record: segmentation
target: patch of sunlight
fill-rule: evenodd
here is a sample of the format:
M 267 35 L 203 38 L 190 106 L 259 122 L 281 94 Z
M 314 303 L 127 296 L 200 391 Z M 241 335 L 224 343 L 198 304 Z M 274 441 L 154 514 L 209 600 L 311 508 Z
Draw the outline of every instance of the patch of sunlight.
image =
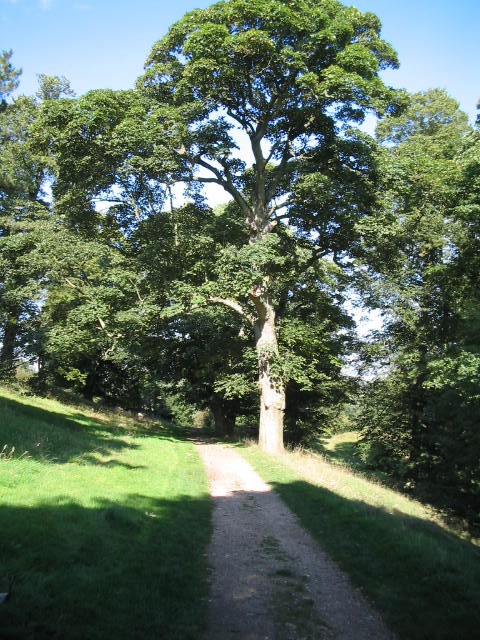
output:
M 347 444 L 348 445 L 353 445 L 360 441 L 361 437 L 361 433 L 358 431 L 349 431 L 333 435 L 333 436 L 322 439 L 322 444 L 324 448 L 328 451 L 334 452 L 339 446 Z
M 41 409 L 45 411 L 63 416 L 84 426 L 91 427 L 99 427 L 98 423 L 105 425 L 110 425 L 113 416 L 102 413 L 92 408 L 70 404 L 63 404 L 59 401 L 54 399 L 20 394 L 13 391 L 6 387 L 0 387 L 0 396 L 5 398 L 30 407 Z M 125 427 L 134 425 L 137 422 L 129 416 L 114 416 L 116 426 Z
M 409 497 L 383 486 L 379 483 L 363 477 L 343 467 L 331 464 L 323 459 L 322 456 L 303 451 L 285 452 L 284 461 L 288 467 L 312 484 L 329 490 L 346 499 L 360 501 L 369 506 L 381 509 L 388 513 L 397 515 L 401 514 L 427 521 L 432 521 L 446 529 L 450 529 L 439 517 L 433 509 Z

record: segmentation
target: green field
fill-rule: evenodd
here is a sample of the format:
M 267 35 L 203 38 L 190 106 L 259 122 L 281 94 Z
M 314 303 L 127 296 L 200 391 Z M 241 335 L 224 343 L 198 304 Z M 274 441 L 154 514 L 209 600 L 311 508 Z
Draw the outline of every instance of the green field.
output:
M 39 639 L 48 638 L 88 640 L 134 638 L 197 639 L 204 623 L 207 570 L 205 552 L 210 533 L 210 505 L 203 468 L 191 444 L 181 434 L 158 424 L 145 424 L 126 417 L 95 414 L 87 409 L 67 407 L 55 401 L 18 396 L 2 388 L 0 400 L 0 510 L 0 575 L 14 577 L 13 593 L 9 603 L 0 607 L 0 638 Z

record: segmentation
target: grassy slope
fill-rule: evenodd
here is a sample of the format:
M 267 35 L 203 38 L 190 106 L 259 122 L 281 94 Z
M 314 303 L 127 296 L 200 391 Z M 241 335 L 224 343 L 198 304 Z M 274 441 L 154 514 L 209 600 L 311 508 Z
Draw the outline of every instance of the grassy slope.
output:
M 0 607 L 0 638 L 39 639 L 56 637 L 68 640 L 141 637 L 186 640 L 200 638 L 204 617 L 203 598 L 206 594 L 205 548 L 210 534 L 210 507 L 204 473 L 191 444 L 167 429 L 113 416 L 98 415 L 48 400 L 20 397 L 0 388 L 0 450 L 7 445 L 0 459 L 0 576 L 8 573 L 16 577 L 12 601 Z M 254 446 L 243 451 L 265 479 L 272 483 L 306 526 L 361 587 L 405 640 L 465 640 L 475 637 L 480 627 L 480 560 L 478 547 L 455 537 L 422 505 L 346 470 L 340 464 L 330 465 L 323 458 L 296 453 L 280 458 L 262 455 Z M 350 443 L 341 440 L 324 444 L 324 449 L 337 463 L 351 454 Z
M 478 635 L 480 627 L 480 549 L 475 545 L 454 535 L 428 509 L 417 502 L 353 473 L 338 464 L 339 451 L 337 445 L 343 445 L 348 455 L 349 449 L 346 442 L 339 442 L 334 445 L 335 464 L 328 463 L 323 457 L 298 453 L 288 453 L 281 457 L 266 456 L 253 446 L 240 450 L 265 480 L 272 484 L 306 527 L 350 575 L 354 583 L 359 586 L 383 613 L 393 629 L 405 640 L 470 640 Z
M 46 638 L 79 639 L 131 638 L 198 639 L 204 619 L 203 598 L 206 594 L 206 561 L 204 553 L 210 532 L 210 505 L 203 468 L 191 444 L 157 425 L 150 428 L 127 419 L 96 415 L 48 400 L 17 396 L 0 388 L 0 448 L 7 446 L 0 460 L 0 575 L 10 574 L 16 577 L 12 599 L 0 608 L 0 638 L 40 639 Z

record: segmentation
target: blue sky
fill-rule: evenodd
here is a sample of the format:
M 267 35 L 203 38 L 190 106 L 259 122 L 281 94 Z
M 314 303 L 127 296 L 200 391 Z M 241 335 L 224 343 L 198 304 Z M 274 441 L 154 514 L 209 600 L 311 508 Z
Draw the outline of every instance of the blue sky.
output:
M 23 69 L 21 90 L 27 94 L 36 92 L 36 75 L 42 73 L 67 76 L 78 96 L 93 88 L 130 88 L 142 72 L 143 64 L 154 42 L 162 36 L 171 24 L 189 10 L 211 4 L 209 0 L 0 0 L 0 49 L 14 49 L 14 65 Z M 458 100 L 473 122 L 480 93 L 480 56 L 478 52 L 480 27 L 480 0 L 346 0 L 344 4 L 353 4 L 361 10 L 376 13 L 383 22 L 382 36 L 399 52 L 401 70 L 388 72 L 383 76 L 390 85 L 416 91 L 436 87 L 444 88 Z

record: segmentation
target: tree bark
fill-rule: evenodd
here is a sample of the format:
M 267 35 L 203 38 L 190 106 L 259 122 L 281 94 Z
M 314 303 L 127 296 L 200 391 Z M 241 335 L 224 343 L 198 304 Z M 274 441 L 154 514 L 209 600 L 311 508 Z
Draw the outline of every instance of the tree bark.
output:
M 18 328 L 18 320 L 19 314 L 18 310 L 9 312 L 3 329 L 2 347 L 0 353 L 0 377 L 3 379 L 8 379 L 13 377 L 15 372 L 15 351 Z
M 251 295 L 255 304 L 258 315 L 254 325 L 259 372 L 260 406 L 259 435 L 259 446 L 265 452 L 274 454 L 282 452 L 284 448 L 283 441 L 285 402 L 285 386 L 279 371 L 275 371 L 275 361 L 278 361 L 278 346 L 275 323 L 275 312 L 273 306 L 268 298 L 259 288 L 255 288 Z

